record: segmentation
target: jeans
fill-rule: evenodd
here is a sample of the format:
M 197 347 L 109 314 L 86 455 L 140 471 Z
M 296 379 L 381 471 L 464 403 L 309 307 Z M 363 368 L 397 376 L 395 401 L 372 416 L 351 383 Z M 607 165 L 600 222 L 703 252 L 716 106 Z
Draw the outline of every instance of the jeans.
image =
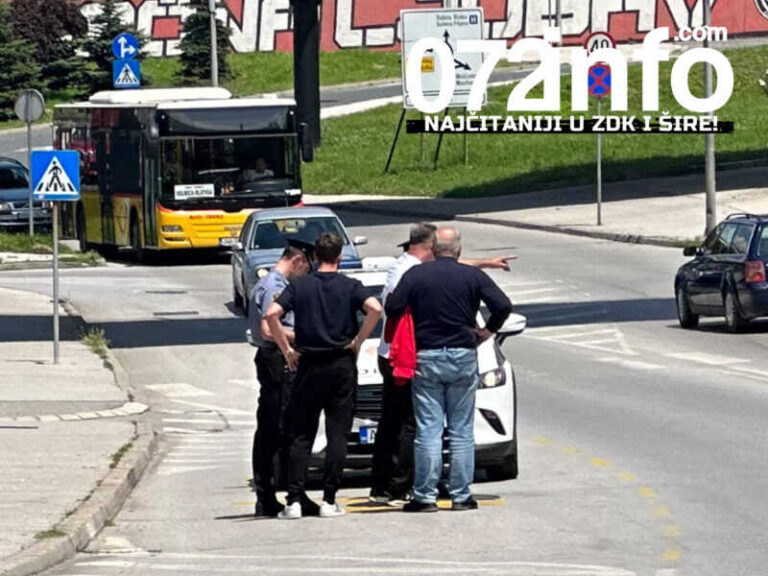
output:
M 445 348 L 420 351 L 417 356 L 417 365 L 412 392 L 416 423 L 414 499 L 423 503 L 435 503 L 438 495 L 438 484 L 442 469 L 442 440 L 444 423 L 447 423 L 447 432 L 450 445 L 450 494 L 453 502 L 463 502 L 471 497 L 470 485 L 474 474 L 474 428 L 475 394 L 479 381 L 476 350 L 463 348 Z

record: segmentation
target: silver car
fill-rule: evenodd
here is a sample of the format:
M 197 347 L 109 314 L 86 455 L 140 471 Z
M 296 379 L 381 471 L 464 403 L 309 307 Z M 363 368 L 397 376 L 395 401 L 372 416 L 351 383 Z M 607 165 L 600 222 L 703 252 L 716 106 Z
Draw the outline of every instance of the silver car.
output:
M 332 210 L 322 207 L 297 207 L 261 210 L 251 213 L 243 226 L 239 240 L 232 247 L 232 269 L 233 299 L 235 306 L 247 311 L 249 294 L 260 277 L 264 276 L 280 257 L 287 243 L 287 238 L 297 238 L 313 244 L 320 233 L 329 232 L 337 234 L 343 242 L 341 270 L 360 269 L 362 265 L 356 246 L 367 243 L 367 238 L 362 236 L 351 239 L 341 220 Z

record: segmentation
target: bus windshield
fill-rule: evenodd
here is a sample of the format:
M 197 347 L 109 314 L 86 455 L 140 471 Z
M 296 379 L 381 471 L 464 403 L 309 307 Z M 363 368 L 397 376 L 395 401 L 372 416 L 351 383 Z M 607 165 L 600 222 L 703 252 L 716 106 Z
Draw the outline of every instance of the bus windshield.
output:
M 294 188 L 296 170 L 295 163 L 295 138 L 291 135 L 281 136 L 194 138 L 162 139 L 162 197 L 167 200 L 186 201 L 215 198 L 283 195 L 286 189 Z

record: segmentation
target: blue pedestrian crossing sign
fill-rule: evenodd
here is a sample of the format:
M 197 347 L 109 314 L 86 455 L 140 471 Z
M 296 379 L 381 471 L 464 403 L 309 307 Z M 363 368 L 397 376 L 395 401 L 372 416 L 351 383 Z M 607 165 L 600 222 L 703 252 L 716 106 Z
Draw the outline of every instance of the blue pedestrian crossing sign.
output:
M 77 201 L 80 197 L 79 156 L 79 151 L 52 150 L 54 151 L 33 151 L 31 159 L 31 174 L 34 199 L 49 201 Z
M 120 60 L 129 60 L 137 57 L 139 52 L 139 44 L 137 38 L 128 33 L 120 33 L 113 41 L 112 46 L 112 50 L 115 57 Z
M 140 65 L 139 60 L 117 60 L 113 62 L 113 85 L 115 89 L 131 89 L 140 88 L 141 84 Z

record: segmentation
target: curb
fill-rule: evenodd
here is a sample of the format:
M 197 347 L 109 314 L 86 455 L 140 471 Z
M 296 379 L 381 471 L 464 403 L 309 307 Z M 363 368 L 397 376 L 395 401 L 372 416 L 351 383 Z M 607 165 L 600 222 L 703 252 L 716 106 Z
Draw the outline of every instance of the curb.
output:
M 157 448 L 158 438 L 148 421 L 135 421 L 136 430 L 132 440 L 133 447 L 120 462 L 99 482 L 90 495 L 75 511 L 56 526 L 65 536 L 49 540 L 39 541 L 7 558 L 0 560 L 0 576 L 29 576 L 43 571 L 73 556 L 85 547 L 120 510 L 150 462 Z M 105 364 L 112 369 L 116 383 L 133 401 L 140 393 L 131 384 L 128 375 L 108 348 Z M 62 305 L 68 314 L 82 319 L 69 301 L 62 301 Z
M 0 271 L 36 270 L 41 269 L 52 269 L 52 261 L 28 261 L 26 262 L 19 262 L 0 264 Z M 64 260 L 59 259 L 59 269 L 90 268 L 105 267 L 107 262 L 103 259 L 95 263 L 87 263 Z
M 584 230 L 559 226 L 538 224 L 523 221 L 507 220 L 476 216 L 466 216 L 403 208 L 398 210 L 361 206 L 354 202 L 334 205 L 334 209 L 340 211 L 349 211 L 376 214 L 390 216 L 407 216 L 436 221 L 445 220 L 483 224 L 488 224 L 514 228 L 532 230 L 594 238 L 625 243 L 642 244 L 666 247 L 685 247 L 694 241 L 681 238 L 661 237 Z

